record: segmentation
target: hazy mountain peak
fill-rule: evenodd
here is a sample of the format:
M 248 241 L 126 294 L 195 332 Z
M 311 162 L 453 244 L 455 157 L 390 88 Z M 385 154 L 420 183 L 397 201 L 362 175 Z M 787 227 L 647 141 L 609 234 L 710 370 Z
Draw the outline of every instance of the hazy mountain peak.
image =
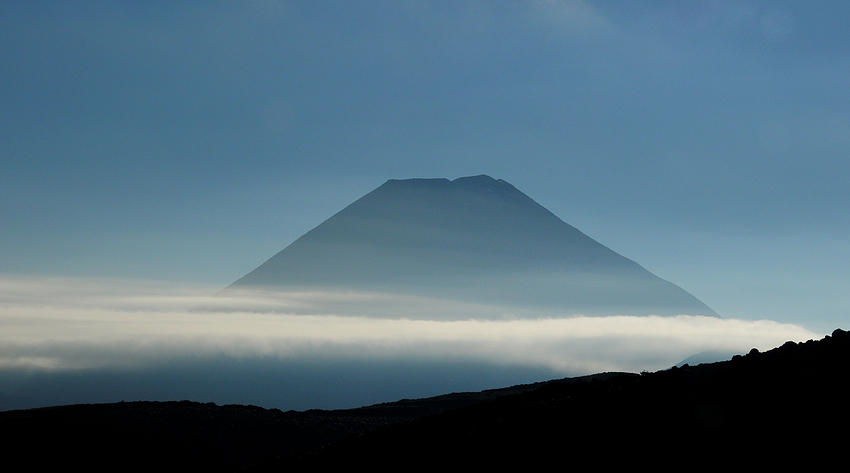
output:
M 516 306 L 542 306 L 570 313 L 673 314 L 716 315 L 712 310 L 680 288 L 649 273 L 639 265 L 604 246 L 563 221 L 503 179 L 482 175 L 456 178 L 388 180 L 306 234 L 230 287 L 323 288 L 385 292 Z
M 492 191 L 496 190 L 509 191 L 520 193 L 514 186 L 501 179 L 496 179 L 484 174 L 479 175 L 462 177 L 451 180 L 444 178 L 421 178 L 399 179 L 390 179 L 384 185 L 398 186 L 403 187 L 420 187 L 466 189 L 478 189 L 484 191 Z

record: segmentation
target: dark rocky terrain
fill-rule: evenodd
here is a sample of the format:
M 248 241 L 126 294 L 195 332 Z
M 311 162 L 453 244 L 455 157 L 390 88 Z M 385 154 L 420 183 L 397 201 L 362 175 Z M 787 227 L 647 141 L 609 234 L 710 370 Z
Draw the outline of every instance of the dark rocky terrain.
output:
M 423 399 L 404 400 L 345 410 L 283 411 L 243 405 L 223 405 L 185 401 L 82 404 L 0 412 L 0 452 L 3 458 L 24 460 L 33 467 L 64 467 L 70 465 L 83 465 L 89 470 L 111 470 L 118 464 L 123 469 L 151 470 L 171 467 L 202 471 L 230 471 L 301 451 L 311 450 L 352 435 L 359 435 L 378 427 L 408 421 L 538 388 L 545 382 L 477 392 L 454 393 Z M 572 382 L 591 378 L 583 377 L 565 380 Z M 608 373 L 592 376 L 605 379 Z
M 514 465 L 594 465 L 598 467 L 652 466 L 672 469 L 805 463 L 810 466 L 824 460 L 839 461 L 849 438 L 847 399 L 850 382 L 850 333 L 838 330 L 820 341 L 790 342 L 762 354 L 754 350 L 725 362 L 682 367 L 651 373 L 611 373 L 473 393 L 460 393 L 419 400 L 407 400 L 350 410 L 285 412 L 249 406 L 220 406 L 187 402 L 143 402 L 68 406 L 0 412 L 0 443 L 6 463 L 24 462 L 28 467 L 82 467 L 87 470 L 170 469 L 206 471 L 227 471 L 248 467 L 255 472 L 365 466 L 373 469 L 491 467 Z

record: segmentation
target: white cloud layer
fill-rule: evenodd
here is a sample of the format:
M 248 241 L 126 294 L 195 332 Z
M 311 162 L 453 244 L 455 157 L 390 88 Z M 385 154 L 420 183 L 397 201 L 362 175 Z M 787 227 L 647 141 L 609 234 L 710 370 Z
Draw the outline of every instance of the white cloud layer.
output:
M 754 347 L 765 351 L 789 340 L 802 341 L 821 336 L 797 326 L 765 320 L 751 321 L 682 315 L 669 317 L 614 315 L 607 317 L 585 317 L 580 315 L 536 314 L 531 318 L 515 318 L 506 310 L 494 307 L 388 296 L 379 299 L 380 317 L 334 313 L 303 313 L 305 307 L 315 309 L 319 303 L 331 300 L 330 307 L 344 308 L 347 302 L 355 302 L 361 313 L 377 295 L 314 292 L 291 294 L 289 299 L 277 297 L 276 312 L 201 312 L 188 310 L 209 300 L 210 288 L 178 287 L 143 281 L 105 281 L 0 277 L 0 368 L 28 368 L 55 371 L 91 368 L 124 369 L 212 357 L 303 359 L 414 359 L 485 362 L 500 365 L 541 366 L 570 376 L 605 371 L 634 371 L 662 369 L 702 351 L 745 352 Z M 405 317 L 404 312 L 418 306 L 420 310 L 458 310 L 470 316 L 450 321 Z M 477 316 L 488 310 L 502 310 L 504 318 L 488 320 Z

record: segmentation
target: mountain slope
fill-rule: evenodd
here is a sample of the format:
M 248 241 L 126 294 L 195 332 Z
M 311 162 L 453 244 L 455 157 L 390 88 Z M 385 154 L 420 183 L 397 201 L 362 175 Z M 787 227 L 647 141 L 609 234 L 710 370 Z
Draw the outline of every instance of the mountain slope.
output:
M 643 465 L 673 469 L 699 469 L 708 464 L 726 467 L 744 462 L 761 467 L 802 459 L 809 467 L 820 460 L 833 463 L 846 449 L 850 412 L 846 408 L 847 388 L 850 384 L 850 333 L 838 329 L 822 340 L 786 344 L 762 353 L 755 351 L 723 362 L 675 368 L 651 373 L 607 373 L 474 393 L 455 393 L 426 399 L 406 400 L 347 410 L 290 412 L 239 405 L 220 406 L 190 402 L 137 402 L 79 405 L 0 412 L 0 452 L 9 464 L 25 464 L 32 468 L 66 469 L 81 465 L 88 471 L 149 471 L 153 470 L 232 471 L 254 464 L 254 471 L 298 471 L 333 466 L 396 470 L 409 466 L 504 466 L 516 462 L 546 466 L 592 462 L 601 467 Z
M 391 180 L 361 198 L 304 235 L 227 289 L 231 290 L 243 288 L 315 288 L 398 293 L 486 303 L 556 308 L 573 313 L 603 314 L 716 315 L 711 309 L 682 289 L 650 273 L 635 262 L 612 251 L 566 223 L 508 183 L 484 175 L 453 180 L 441 179 Z
M 717 363 L 681 367 L 642 375 L 623 373 L 581 382 L 549 382 L 535 389 L 396 425 L 386 426 L 314 451 L 271 462 L 264 471 L 286 468 L 367 465 L 380 470 L 415 460 L 418 467 L 447 465 L 496 466 L 518 463 L 551 466 L 553 462 L 591 461 L 599 466 L 668 466 L 675 470 L 746 464 L 755 466 L 784 465 L 791 461 L 805 461 L 808 465 L 840 455 L 846 447 L 850 414 L 846 407 L 847 388 L 850 384 L 850 333 L 838 329 L 820 341 L 790 342 L 762 354 L 754 349 L 748 354 Z

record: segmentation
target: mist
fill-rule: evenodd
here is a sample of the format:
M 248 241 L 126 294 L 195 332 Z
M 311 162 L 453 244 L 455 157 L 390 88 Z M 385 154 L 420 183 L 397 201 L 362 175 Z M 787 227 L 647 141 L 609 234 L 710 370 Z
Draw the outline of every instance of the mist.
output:
M 271 292 L 257 291 L 241 294 L 235 306 L 252 310 L 197 310 L 210 305 L 217 288 L 146 281 L 0 276 L 0 406 L 4 409 L 84 402 L 185 399 L 208 402 L 251 404 L 283 409 L 339 408 L 461 391 L 476 390 L 607 371 L 663 370 L 692 355 L 706 351 L 744 353 L 752 348 L 768 350 L 789 340 L 804 341 L 822 336 L 796 325 L 771 321 L 683 315 L 668 317 L 615 314 L 599 317 L 377 293 L 306 291 Z

